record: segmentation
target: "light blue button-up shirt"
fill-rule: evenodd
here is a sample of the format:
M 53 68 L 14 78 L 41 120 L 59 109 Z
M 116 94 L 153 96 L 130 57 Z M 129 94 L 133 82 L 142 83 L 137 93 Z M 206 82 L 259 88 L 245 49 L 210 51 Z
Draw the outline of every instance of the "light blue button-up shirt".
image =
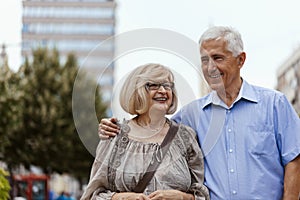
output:
M 213 92 L 206 96 L 196 100 L 185 106 L 177 113 L 172 117 L 175 121 L 183 123 L 193 128 L 196 132 L 204 155 L 205 165 L 205 184 L 209 189 L 212 200 L 236 199 L 240 200 L 267 199 L 278 200 L 282 198 L 283 190 L 284 170 L 284 166 L 300 154 L 300 120 L 294 109 L 282 93 L 272 90 L 250 85 L 244 80 L 239 94 L 236 100 L 230 108 Z

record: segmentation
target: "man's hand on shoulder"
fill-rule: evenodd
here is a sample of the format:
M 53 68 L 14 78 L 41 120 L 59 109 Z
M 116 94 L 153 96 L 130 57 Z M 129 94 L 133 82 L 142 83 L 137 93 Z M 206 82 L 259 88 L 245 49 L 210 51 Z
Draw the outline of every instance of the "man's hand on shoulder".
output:
M 110 137 L 114 137 L 119 133 L 120 129 L 120 128 L 117 124 L 118 121 L 117 118 L 102 118 L 100 122 L 98 128 L 98 134 L 101 140 L 102 139 L 108 139 Z

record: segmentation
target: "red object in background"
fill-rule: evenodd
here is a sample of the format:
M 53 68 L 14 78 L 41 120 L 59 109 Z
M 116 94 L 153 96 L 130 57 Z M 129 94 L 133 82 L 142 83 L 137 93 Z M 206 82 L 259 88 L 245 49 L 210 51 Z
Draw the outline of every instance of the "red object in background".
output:
M 28 200 L 48 200 L 49 186 L 49 177 L 46 175 L 42 175 L 30 174 L 28 175 L 14 175 L 13 178 L 13 193 L 14 197 L 23 197 L 27 199 Z

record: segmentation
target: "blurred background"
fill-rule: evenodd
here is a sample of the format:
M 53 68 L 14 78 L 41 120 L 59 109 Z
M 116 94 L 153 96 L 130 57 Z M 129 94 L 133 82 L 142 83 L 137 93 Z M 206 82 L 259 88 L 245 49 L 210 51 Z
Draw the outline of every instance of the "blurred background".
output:
M 75 199 L 79 197 L 88 179 L 95 149 L 98 142 L 97 125 L 90 113 L 96 113 L 97 120 L 107 116 L 119 116 L 119 108 L 113 108 L 112 100 L 117 96 L 117 90 L 126 74 L 136 66 L 150 62 L 161 63 L 170 67 L 180 76 L 179 80 L 185 83 L 193 92 L 183 104 L 207 93 L 207 88 L 197 64 L 193 65 L 177 55 L 158 49 L 138 48 L 116 56 L 119 46 L 117 38 L 127 33 L 138 34 L 138 30 L 148 28 L 166 30 L 180 35 L 196 43 L 204 30 L 213 25 L 232 26 L 242 34 L 247 59 L 242 71 L 242 77 L 252 84 L 279 90 L 285 93 L 297 112 L 300 113 L 300 22 L 299 3 L 295 0 L 278 1 L 270 0 L 261 1 L 257 0 L 243 2 L 236 0 L 221 1 L 181 0 L 53 0 L 1 0 L 0 5 L 0 90 L 1 94 L 0 101 L 0 182 L 8 180 L 3 190 L 0 190 L 0 199 L 8 198 L 7 194 L 13 197 L 22 196 L 28 199 L 54 199 L 63 193 Z M 75 79 L 82 81 L 81 88 L 77 88 L 81 96 L 88 99 L 80 99 L 80 102 L 89 102 L 88 91 L 92 88 L 96 88 L 94 106 L 79 112 L 72 110 L 72 94 Z M 81 105 L 73 101 L 73 106 L 78 109 Z M 79 122 L 75 125 L 74 114 Z M 79 69 L 83 72 L 78 75 Z M 145 41 L 150 39 L 145 37 Z

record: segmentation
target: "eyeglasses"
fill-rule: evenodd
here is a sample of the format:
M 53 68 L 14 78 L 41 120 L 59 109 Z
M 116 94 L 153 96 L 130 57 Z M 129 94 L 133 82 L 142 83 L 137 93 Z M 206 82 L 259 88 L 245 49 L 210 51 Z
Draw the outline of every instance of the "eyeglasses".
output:
M 148 90 L 159 90 L 159 89 L 162 85 L 164 89 L 170 91 L 171 89 L 172 91 L 174 87 L 174 83 L 170 82 L 165 82 L 167 83 L 146 83 L 145 88 Z

